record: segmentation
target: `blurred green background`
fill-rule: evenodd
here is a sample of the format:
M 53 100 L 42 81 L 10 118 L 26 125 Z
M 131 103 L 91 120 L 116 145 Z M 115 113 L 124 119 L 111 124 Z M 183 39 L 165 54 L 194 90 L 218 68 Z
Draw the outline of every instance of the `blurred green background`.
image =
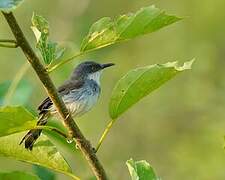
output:
M 192 70 L 182 73 L 133 107 L 120 118 L 112 129 L 99 151 L 98 155 L 111 179 L 130 179 L 125 163 L 131 157 L 137 160 L 145 159 L 151 164 L 162 179 L 169 180 L 181 179 L 186 180 L 225 180 L 225 155 L 223 147 L 225 131 L 225 98 L 224 94 L 225 84 L 225 0 L 170 0 L 116 0 L 112 1 L 100 0 L 56 0 L 52 1 L 38 0 L 27 0 L 15 13 L 21 26 L 32 45 L 35 46 L 35 38 L 30 28 L 30 20 L 33 11 L 48 18 L 51 29 L 51 39 L 59 42 L 67 47 L 67 54 L 78 51 L 82 39 L 92 24 L 101 17 L 107 16 L 114 17 L 129 12 L 134 12 L 142 7 L 154 4 L 160 9 L 164 9 L 169 13 L 184 17 L 185 19 L 150 35 L 143 36 L 127 42 L 102 49 L 75 60 L 54 71 L 51 75 L 57 85 L 63 82 L 68 76 L 75 65 L 82 59 L 93 59 L 100 62 L 114 62 L 117 66 L 105 72 L 102 78 L 102 94 L 98 104 L 91 112 L 76 120 L 83 132 L 93 145 L 97 144 L 98 139 L 109 121 L 108 104 L 112 89 L 121 76 L 131 69 L 145 65 L 175 61 L 183 62 L 196 57 Z M 12 49 L 0 48 L 0 83 L 13 79 L 17 72 L 25 64 L 26 60 L 20 49 Z M 28 96 L 26 106 L 33 111 L 46 95 L 44 89 L 31 67 L 23 79 L 29 87 L 22 91 L 14 99 L 19 97 Z M 62 152 L 77 175 L 87 179 L 92 175 L 86 162 L 78 151 L 72 154 L 64 147 L 60 147 Z M 0 169 L 6 171 L 17 170 L 34 171 L 31 165 L 0 157 Z M 0 15 L 0 39 L 13 37 L 3 17 Z M 70 179 L 66 176 L 57 174 L 57 179 Z

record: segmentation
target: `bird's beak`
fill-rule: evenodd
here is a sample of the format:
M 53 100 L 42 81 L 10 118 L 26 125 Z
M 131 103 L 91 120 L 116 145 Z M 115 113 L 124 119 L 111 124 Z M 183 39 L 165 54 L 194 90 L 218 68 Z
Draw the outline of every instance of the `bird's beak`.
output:
M 112 63 L 107 63 L 105 64 L 100 65 L 102 66 L 102 69 L 110 67 L 116 64 Z

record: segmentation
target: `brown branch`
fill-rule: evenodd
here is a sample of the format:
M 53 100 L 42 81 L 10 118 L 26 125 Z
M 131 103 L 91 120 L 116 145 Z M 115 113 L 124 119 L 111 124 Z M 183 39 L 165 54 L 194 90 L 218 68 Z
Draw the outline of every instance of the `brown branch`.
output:
M 56 108 L 57 108 L 58 112 L 63 120 L 64 124 L 68 129 L 70 135 L 75 138 L 77 145 L 80 149 L 87 160 L 91 168 L 97 179 L 102 180 L 103 180 L 107 179 L 106 174 L 104 170 L 95 153 L 95 151 L 88 140 L 85 138 L 77 125 L 69 113 L 64 103 L 60 97 L 59 96 L 55 87 L 46 70 L 30 46 L 18 24 L 13 14 L 12 13 L 8 13 L 2 12 L 10 27 L 15 37 L 19 47 L 20 47 L 25 55 L 29 62 L 32 66 L 42 83 L 49 96 Z

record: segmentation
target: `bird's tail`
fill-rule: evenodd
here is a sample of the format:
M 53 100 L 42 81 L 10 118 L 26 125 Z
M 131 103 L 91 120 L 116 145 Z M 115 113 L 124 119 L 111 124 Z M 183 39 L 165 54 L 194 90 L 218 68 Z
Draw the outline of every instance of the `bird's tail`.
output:
M 41 134 L 42 130 L 43 129 L 31 129 L 23 138 L 20 143 L 20 144 L 24 143 L 22 142 L 25 141 L 25 148 L 31 150 L 32 150 L 33 146 L 35 142 Z M 38 126 L 42 126 L 46 125 L 48 117 L 46 114 L 42 114 L 39 119 L 37 123 Z

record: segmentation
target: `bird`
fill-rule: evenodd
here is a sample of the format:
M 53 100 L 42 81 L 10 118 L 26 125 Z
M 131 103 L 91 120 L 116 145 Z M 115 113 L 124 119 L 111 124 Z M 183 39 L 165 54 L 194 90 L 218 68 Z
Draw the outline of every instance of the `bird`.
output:
M 84 61 L 75 67 L 69 79 L 64 82 L 57 90 L 58 94 L 62 99 L 72 117 L 79 117 L 87 112 L 92 109 L 92 108 L 97 102 L 99 98 L 101 90 L 100 79 L 103 69 L 104 69 L 112 66 L 116 64 L 112 63 L 101 64 L 94 61 Z M 45 98 L 37 108 L 39 113 L 39 117 L 37 122 L 37 126 L 43 126 L 47 124 L 48 119 L 52 116 L 58 116 L 57 110 L 49 97 Z M 25 141 L 25 149 L 32 150 L 34 144 L 40 135 L 41 135 L 42 129 L 31 129 L 22 139 L 20 143 L 21 144 Z

